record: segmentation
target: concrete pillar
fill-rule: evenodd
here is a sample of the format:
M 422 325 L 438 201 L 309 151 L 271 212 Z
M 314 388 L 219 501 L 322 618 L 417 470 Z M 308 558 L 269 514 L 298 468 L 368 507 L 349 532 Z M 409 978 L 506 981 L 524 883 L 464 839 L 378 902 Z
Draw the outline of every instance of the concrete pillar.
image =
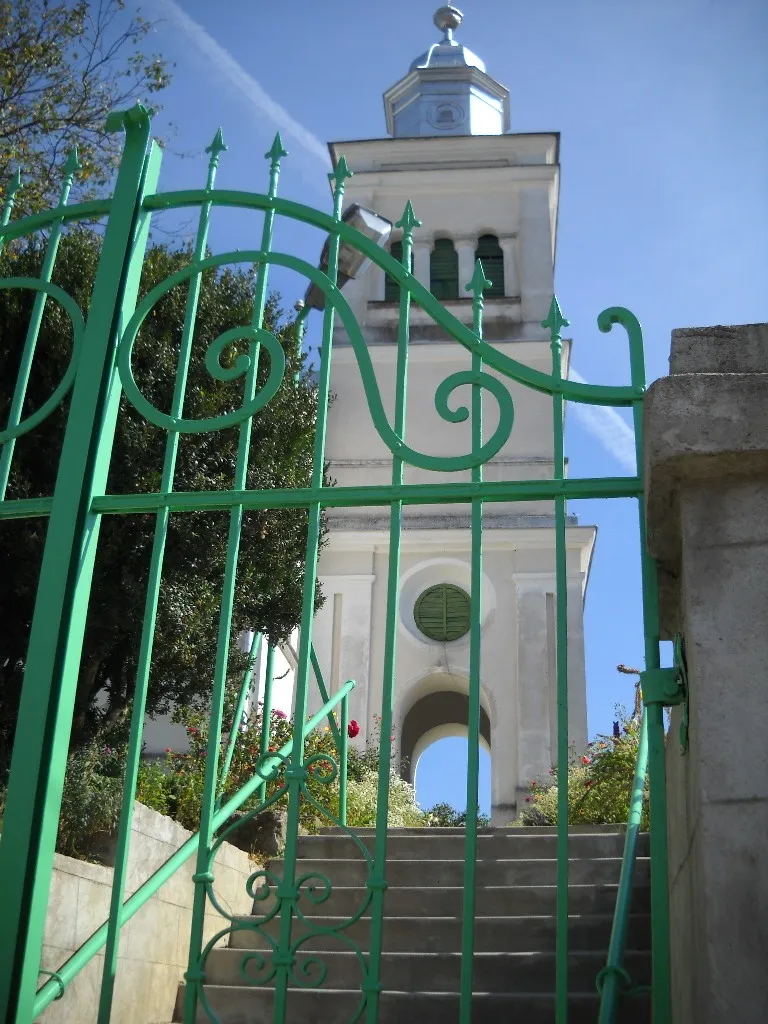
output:
M 432 249 L 432 243 L 427 241 L 415 241 L 413 247 L 413 273 L 417 280 L 428 289 L 430 285 L 430 257 Z
M 552 235 L 550 215 L 550 185 L 543 182 L 540 186 L 522 188 L 520 195 L 521 224 L 520 239 L 520 289 L 523 321 L 539 332 L 544 332 L 538 325 L 546 318 L 554 289 L 554 265 Z
M 520 291 L 518 264 L 518 241 L 516 236 L 510 236 L 505 238 L 500 238 L 499 242 L 504 258 L 504 293 L 506 297 L 519 297 Z
M 370 299 L 373 301 L 385 301 L 385 288 L 386 274 L 381 268 L 375 265 L 371 265 L 370 271 L 371 277 L 371 288 Z
M 354 679 L 357 684 L 350 696 L 350 717 L 359 722 L 361 729 L 361 743 L 365 740 L 368 711 L 368 690 L 370 671 L 371 603 L 374 576 L 368 574 L 324 575 L 321 581 L 327 600 L 315 619 L 314 638 L 315 648 L 329 694 L 334 688 L 335 677 L 341 685 L 348 679 Z M 321 705 L 317 686 L 311 676 L 309 691 L 309 712 L 316 711 Z
M 658 560 L 660 576 L 660 626 L 664 639 L 681 632 L 685 644 L 689 685 L 688 750 L 682 753 L 678 737 L 682 711 L 676 707 L 667 742 L 667 771 L 673 1002 L 674 1024 L 728 1024 L 768 1019 L 768 858 L 765 851 L 768 834 L 768 454 L 768 324 L 675 331 L 672 336 L 671 373 L 650 387 L 644 413 L 647 528 L 649 552 Z
M 547 589 L 551 590 L 551 574 L 527 573 L 516 575 L 518 634 L 518 760 L 516 803 L 523 801 L 527 791 L 526 785 L 530 780 L 546 778 L 551 762 L 550 739 L 550 644 L 547 608 Z M 494 737 L 494 752 L 498 748 Z
M 583 618 L 585 574 L 569 574 L 567 584 L 567 620 L 568 638 L 567 642 L 568 682 L 569 742 L 575 746 L 576 752 L 584 749 L 588 741 L 587 722 L 584 628 Z M 551 632 L 551 642 L 554 646 L 556 633 Z M 552 679 L 552 688 L 556 691 L 556 680 Z
M 465 287 L 470 281 L 474 272 L 474 268 L 476 245 L 476 239 L 472 238 L 458 238 L 454 242 L 458 257 L 458 294 L 460 298 L 468 297 L 469 293 L 465 291 Z

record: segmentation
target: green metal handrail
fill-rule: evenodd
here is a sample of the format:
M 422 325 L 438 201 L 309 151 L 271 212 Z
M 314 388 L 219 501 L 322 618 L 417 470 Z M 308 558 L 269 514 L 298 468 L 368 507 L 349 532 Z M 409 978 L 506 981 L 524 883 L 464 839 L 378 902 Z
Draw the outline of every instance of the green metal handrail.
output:
M 108 931 L 108 922 L 104 922 L 79 948 L 36 993 L 33 1016 L 38 1017 L 66 988 L 77 975 L 106 944 Z M 195 833 L 173 854 L 122 904 L 121 924 L 127 923 L 145 904 L 197 850 L 200 833 Z M 262 772 L 257 772 L 246 784 L 213 814 L 212 824 L 215 830 L 220 828 L 263 783 Z M 345 700 L 356 685 L 355 680 L 348 680 L 330 700 L 306 722 L 303 731 L 303 740 L 319 724 L 332 708 Z M 276 760 L 290 754 L 293 744 L 292 738 L 274 755 Z
M 616 1019 L 618 998 L 623 986 L 631 983 L 630 977 L 623 965 L 623 960 L 628 928 L 638 844 L 648 766 L 648 727 L 647 714 L 643 712 L 638 752 L 630 799 L 626 836 L 615 910 L 606 965 L 598 974 L 596 983 L 600 998 L 598 1024 L 612 1024 Z

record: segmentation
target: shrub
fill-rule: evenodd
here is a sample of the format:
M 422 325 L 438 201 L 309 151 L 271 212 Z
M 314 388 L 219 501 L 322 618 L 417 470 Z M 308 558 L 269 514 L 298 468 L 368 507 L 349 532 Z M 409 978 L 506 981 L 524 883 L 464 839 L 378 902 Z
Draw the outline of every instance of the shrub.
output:
M 619 721 L 613 736 L 598 736 L 581 756 L 572 756 L 568 766 L 568 824 L 593 824 L 626 823 L 639 745 L 641 720 L 638 712 L 627 718 L 623 708 L 617 708 Z M 529 783 L 529 793 L 517 823 L 523 825 L 555 825 L 558 819 L 557 800 L 558 768 L 552 767 L 547 781 L 533 780 Z M 649 828 L 647 782 L 646 781 L 641 828 Z
M 466 827 L 467 819 L 467 811 L 459 811 L 447 802 L 436 804 L 425 812 L 427 819 L 427 825 L 431 827 Z M 490 827 L 490 816 L 478 812 L 478 828 Z
M 68 856 L 83 858 L 91 856 L 96 848 L 116 830 L 122 801 L 122 789 L 125 758 L 123 748 L 111 748 L 92 741 L 71 754 L 67 762 L 57 841 L 57 851 Z
M 70 753 L 67 764 L 56 851 L 75 857 L 99 859 L 106 840 L 115 835 L 119 821 L 127 748 L 125 743 L 111 747 L 93 742 Z M 186 708 L 178 711 L 175 718 L 185 726 L 189 741 L 189 751 L 180 752 L 167 749 L 163 758 L 140 762 L 135 799 L 153 809 L 171 816 L 184 827 L 196 832 L 200 822 L 208 739 L 206 714 L 202 710 Z M 331 760 L 338 765 L 337 747 L 329 725 L 319 727 L 306 737 L 303 760 L 309 761 L 306 789 L 311 799 L 301 796 L 300 825 L 310 833 L 339 817 L 339 778 L 323 782 L 331 773 Z M 375 734 L 363 750 L 348 748 L 347 817 L 349 827 L 370 827 L 376 825 L 379 755 L 378 738 Z M 254 776 L 261 753 L 262 710 L 260 704 L 241 725 L 223 794 L 226 800 Z M 430 823 L 416 802 L 414 789 L 390 768 L 388 823 L 390 827 L 416 827 Z M 293 723 L 277 710 L 272 713 L 268 753 L 277 751 L 293 738 Z M 269 798 L 285 786 L 282 770 L 266 784 L 266 793 Z M 240 809 L 247 812 L 259 806 L 259 790 Z M 229 736 L 223 735 L 220 758 L 225 757 Z M 277 809 L 287 806 L 287 796 L 277 802 Z M 234 701 L 228 700 L 228 715 L 232 718 Z M 5 794 L 0 791 L 0 818 Z
M 366 768 L 356 779 L 348 779 L 347 802 L 347 823 L 349 827 L 375 827 L 378 802 L 378 771 Z M 403 779 L 395 770 L 391 768 L 389 782 L 389 797 L 387 823 L 389 828 L 404 827 L 422 827 L 428 824 L 425 814 L 417 804 L 413 787 Z

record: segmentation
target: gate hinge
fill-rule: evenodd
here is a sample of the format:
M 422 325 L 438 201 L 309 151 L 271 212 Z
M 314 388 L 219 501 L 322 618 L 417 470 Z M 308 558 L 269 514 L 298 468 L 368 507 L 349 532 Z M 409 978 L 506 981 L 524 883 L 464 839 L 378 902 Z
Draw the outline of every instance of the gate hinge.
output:
M 659 704 L 666 707 L 682 705 L 683 709 L 680 731 L 681 754 L 686 754 L 688 746 L 688 684 L 687 667 L 682 636 L 678 634 L 674 641 L 674 662 L 673 667 L 646 670 L 640 674 L 640 680 L 643 702 L 646 707 Z
M 665 706 L 673 706 L 684 702 L 685 696 L 680 674 L 676 667 L 646 670 L 640 674 L 643 703 L 647 706 L 654 704 L 661 704 Z

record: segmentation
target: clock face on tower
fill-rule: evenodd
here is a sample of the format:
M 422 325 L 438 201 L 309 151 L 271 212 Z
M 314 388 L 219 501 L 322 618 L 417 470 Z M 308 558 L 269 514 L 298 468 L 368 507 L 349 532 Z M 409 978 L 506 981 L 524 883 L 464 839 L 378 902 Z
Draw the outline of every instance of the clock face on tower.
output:
M 461 105 L 455 103 L 442 101 L 435 104 L 428 110 L 428 120 L 433 127 L 443 130 L 452 130 L 462 124 L 467 114 Z

